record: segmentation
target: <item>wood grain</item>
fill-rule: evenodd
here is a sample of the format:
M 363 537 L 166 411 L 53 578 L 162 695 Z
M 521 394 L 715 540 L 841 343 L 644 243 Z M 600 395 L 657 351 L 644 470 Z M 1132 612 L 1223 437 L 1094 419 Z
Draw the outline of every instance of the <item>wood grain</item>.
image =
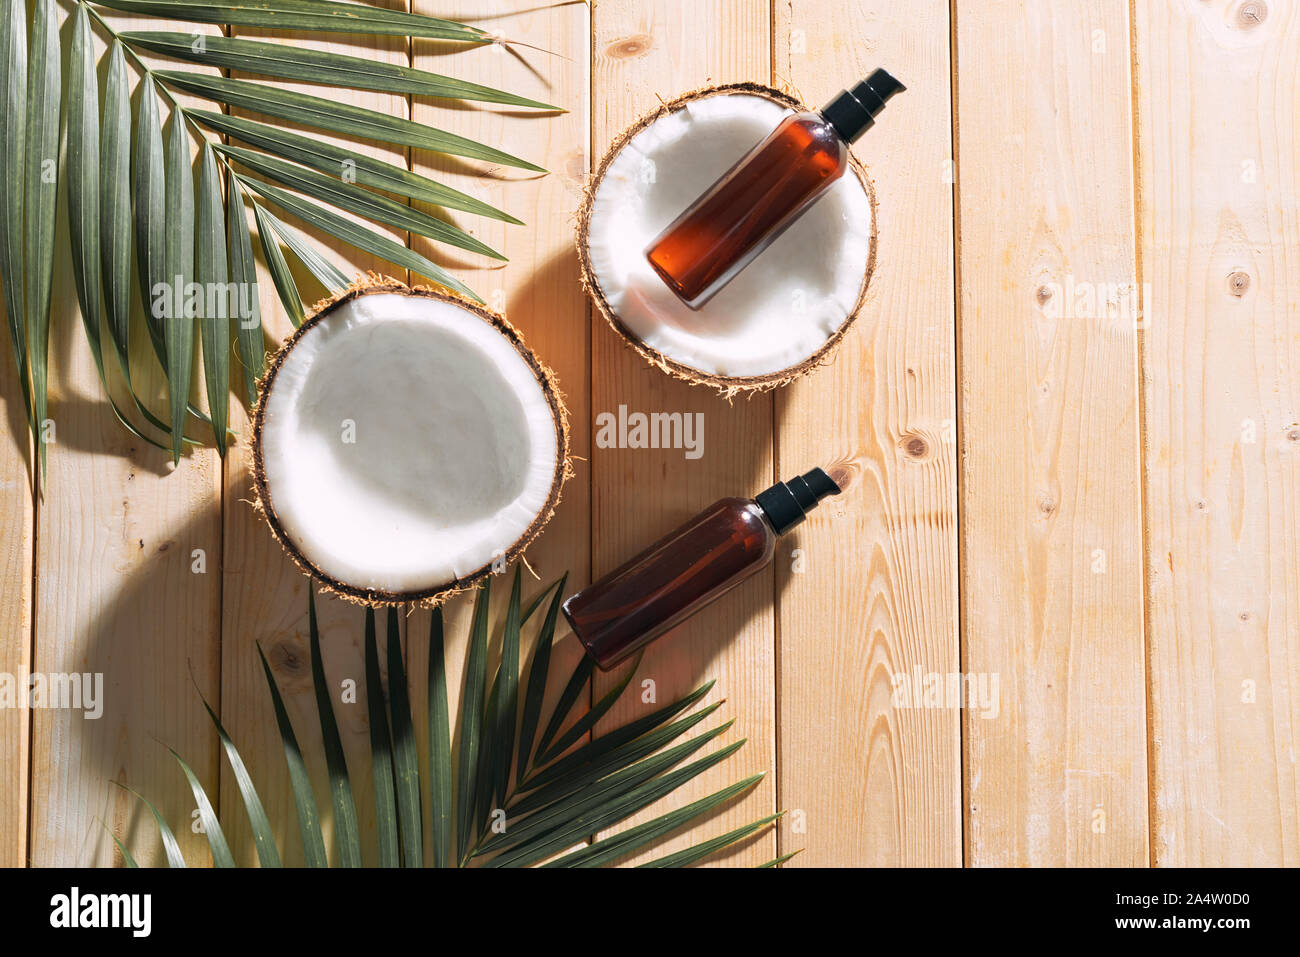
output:
M 775 78 L 787 81 L 815 108 L 880 65 L 894 72 L 908 86 L 854 148 L 873 178 L 879 201 L 877 265 L 866 308 L 830 366 L 776 394 L 776 472 L 780 479 L 847 457 L 861 469 L 855 487 L 822 505 L 796 533 L 780 543 L 775 564 L 777 579 L 779 804 L 791 812 L 781 823 L 781 853 L 804 847 L 793 863 L 811 866 L 953 866 L 962 863 L 959 710 L 893 707 L 892 676 L 958 672 L 956 476 L 950 69 L 947 2 L 895 5 L 871 0 L 851 8 L 826 0 L 776 4 Z
M 1300 781 L 1295 767 L 1300 726 L 1300 500 L 1300 260 L 1300 125 L 1295 112 L 1300 80 L 1300 11 L 1288 4 L 1210 2 L 1198 4 L 1139 4 L 1136 32 L 1142 266 L 1151 306 L 1143 334 L 1153 775 L 1152 822 L 1153 863 L 1170 866 L 1294 866 L 1300 863 Z
M 632 352 L 597 313 L 592 319 L 592 413 L 616 412 L 621 403 L 631 411 L 702 413 L 705 421 L 703 456 L 686 461 L 681 450 L 592 449 L 592 574 L 602 575 L 721 496 L 754 494 L 773 482 L 771 397 L 727 401 L 708 390 L 671 380 Z M 598 4 L 594 10 L 593 141 L 596 154 L 603 152 L 619 132 L 662 101 L 705 84 L 767 79 L 770 74 L 770 11 L 767 3 L 754 0 L 657 0 L 635 4 Z M 719 743 L 748 738 L 744 749 L 642 814 L 651 817 L 702 797 L 751 774 L 771 771 L 775 763 L 775 690 L 773 575 L 767 568 L 647 650 L 636 682 L 653 681 L 653 686 L 635 686 L 605 721 L 608 728 L 642 715 L 656 701 L 663 705 L 714 678 L 718 680 L 708 700 L 727 699 L 716 718 L 737 722 Z M 676 849 L 773 812 L 777 793 L 770 772 L 757 788 L 696 829 L 664 843 L 662 850 Z M 736 865 L 758 864 L 775 856 L 775 839 L 770 831 L 714 861 Z M 595 689 L 597 695 L 608 689 L 614 677 L 602 676 Z
M 0 525 L 0 628 L 0 680 L 9 683 L 15 692 L 23 686 L 30 669 L 33 603 L 32 599 L 35 516 L 30 448 L 31 440 L 12 350 L 5 351 L 0 379 L 0 420 L 6 429 L 0 439 L 0 512 L 6 517 Z M 30 712 L 22 707 L 0 706 L 0 867 L 20 867 L 26 862 Z M 2 305 L 0 315 L 8 326 Z
M 959 438 L 961 450 L 963 670 L 999 680 L 1000 704 L 996 719 L 965 712 L 966 861 L 975 865 L 1143 865 L 1148 861 L 1139 435 L 1135 323 L 1121 314 L 1119 288 L 1135 283 L 1133 192 L 1127 4 L 1117 0 L 1081 5 L 999 1 L 956 8 L 959 232 Z M 1088 301 L 1084 288 L 1100 293 L 1100 303 Z
M 470 21 L 513 42 L 470 49 L 428 41 L 275 33 L 272 39 L 412 64 L 562 105 L 564 115 L 324 88 L 325 96 L 424 121 L 501 147 L 551 170 L 542 177 L 373 144 L 352 144 L 456 186 L 526 220 L 521 228 L 451 212 L 450 218 L 511 258 L 506 266 L 416 242 L 505 313 L 559 378 L 568 402 L 576 471 L 556 517 L 529 553 L 528 593 L 570 570 L 570 593 L 721 495 L 746 494 L 828 460 L 852 457 L 860 479 L 780 546 L 774 566 L 653 647 L 610 728 L 716 677 L 712 700 L 746 748 L 639 818 L 643 819 L 765 770 L 755 792 L 655 850 L 658 855 L 785 807 L 781 826 L 714 861 L 747 866 L 802 847 L 798 865 L 1295 865 L 1300 862 L 1300 781 L 1296 774 L 1300 655 L 1300 200 L 1300 14 L 1290 4 L 1219 0 L 961 3 L 806 0 L 607 0 L 595 4 L 486 0 L 468 11 L 434 0 L 365 0 Z M 240 863 L 257 861 L 242 804 L 198 695 L 218 706 L 253 775 L 289 864 L 302 861 L 293 802 L 256 645 L 270 658 L 309 763 L 327 833 L 333 833 L 306 643 L 306 579 L 287 561 L 250 505 L 246 409 L 232 397 L 231 426 L 240 434 L 224 464 L 209 447 L 189 452 L 178 470 L 115 423 L 84 344 L 64 229 L 59 233 L 51 353 L 51 444 L 46 499 L 32 503 L 23 412 L 8 357 L 1 364 L 0 672 L 102 672 L 105 714 L 0 708 L 0 865 L 119 865 L 106 824 L 144 865 L 164 863 L 153 821 L 114 781 L 137 787 L 169 817 L 192 864 L 209 862 L 205 838 L 188 826 L 195 803 L 165 744 L 183 755 L 215 797 Z M 866 310 L 831 366 L 771 397 L 727 402 L 648 367 L 592 312 L 578 283 L 572 220 L 595 155 L 658 101 L 706 84 L 753 79 L 788 86 L 814 106 L 879 64 L 909 86 L 854 150 L 871 170 L 880 202 L 878 264 Z M 360 609 L 319 598 L 326 661 L 368 849 L 374 842 Z M 705 413 L 705 453 L 591 448 L 593 415 L 628 410 Z M 960 673 L 996 683 L 997 699 L 965 709 L 894 706 L 890 678 Z M 428 613 L 402 617 L 422 763 Z M 469 625 L 467 600 L 446 611 L 454 709 Z M 163 380 L 140 330 L 135 358 L 142 394 L 164 411 Z M 261 306 L 271 345 L 291 331 L 263 268 Z M 346 271 L 393 267 L 305 230 Z M 551 683 L 564 682 L 580 652 L 567 636 L 558 645 Z M 118 28 L 216 30 L 112 15 Z M 496 578 L 493 605 L 504 608 L 510 579 Z M 345 679 L 359 685 L 354 704 L 337 700 Z
M 196 691 L 216 700 L 221 546 L 219 461 L 209 447 L 189 452 L 174 471 L 168 454 L 135 439 L 117 423 L 107 404 L 80 323 L 64 222 L 57 233 L 50 359 L 51 404 L 56 440 L 49 445 L 48 484 L 38 516 L 34 672 L 103 674 L 103 715 L 95 721 L 72 709 L 34 710 L 30 819 L 30 860 L 36 866 L 90 866 L 121 862 L 105 827 L 119 836 L 142 866 L 161 863 L 163 853 L 151 817 L 136 799 L 113 783 L 125 784 L 145 794 L 171 822 L 187 856 L 201 863 L 207 856 L 206 840 L 188 826 L 194 802 L 182 773 L 166 747 L 176 748 L 210 789 L 216 785 L 216 739 Z M 161 373 L 140 324 L 134 329 L 133 360 L 139 391 L 158 413 L 166 408 Z M 116 30 L 168 26 L 147 18 L 109 17 Z M 97 50 L 102 55 L 104 34 L 96 29 Z M 115 366 L 106 343 L 105 365 Z M 190 421 L 196 436 L 202 424 Z

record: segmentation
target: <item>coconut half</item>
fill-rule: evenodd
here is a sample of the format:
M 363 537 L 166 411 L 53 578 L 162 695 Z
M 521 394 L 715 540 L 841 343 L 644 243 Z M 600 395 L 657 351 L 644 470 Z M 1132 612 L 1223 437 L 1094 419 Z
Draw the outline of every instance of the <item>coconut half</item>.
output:
M 645 259 L 645 250 L 666 226 L 789 114 L 809 109 L 786 93 L 756 84 L 734 84 L 697 91 L 663 105 L 619 136 L 600 164 L 579 215 L 578 242 L 583 281 L 606 319 L 642 357 L 680 379 L 712 385 L 727 393 L 769 389 L 788 382 L 826 361 L 862 308 L 876 259 L 875 196 L 862 163 L 851 157 L 849 170 L 740 274 L 699 310 L 691 310 L 671 292 Z
M 293 559 L 330 590 L 367 603 L 438 602 L 489 574 L 495 561 L 514 560 L 550 519 L 568 471 L 566 411 L 553 378 L 504 318 L 456 296 L 390 281 L 369 280 L 319 305 L 276 355 L 261 385 L 252 432 L 257 501 L 275 536 Z

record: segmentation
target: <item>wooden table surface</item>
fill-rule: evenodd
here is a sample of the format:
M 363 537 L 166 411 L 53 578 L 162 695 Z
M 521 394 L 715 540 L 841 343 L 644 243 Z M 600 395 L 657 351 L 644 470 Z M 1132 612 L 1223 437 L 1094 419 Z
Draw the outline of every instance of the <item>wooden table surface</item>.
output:
M 433 173 L 525 219 L 526 228 L 460 217 L 511 260 L 504 268 L 443 258 L 520 328 L 566 390 L 578 467 L 557 516 L 528 556 L 542 580 L 588 581 L 709 502 L 851 455 L 861 479 L 780 545 L 773 566 L 653 648 L 642 669 L 660 703 L 708 678 L 745 748 L 671 798 L 678 805 L 756 771 L 770 772 L 749 796 L 668 847 L 786 808 L 780 826 L 721 860 L 745 866 L 803 847 L 792 865 L 1300 865 L 1300 291 L 1300 9 L 1294 0 L 603 0 L 542 5 L 526 0 L 410 1 L 416 12 L 460 16 L 525 45 L 459 51 L 389 40 L 321 44 L 456 75 L 566 106 L 554 117 L 357 93 L 349 101 L 443 125 L 545 165 L 548 177 L 479 170 L 400 150 L 376 153 Z M 238 794 L 194 685 L 218 706 L 294 859 L 299 853 L 287 775 L 254 643 L 268 650 L 308 754 L 313 755 L 304 581 L 250 508 L 246 409 L 231 400 L 239 441 L 223 464 L 209 448 L 190 453 L 178 469 L 117 426 L 105 405 L 79 324 L 65 255 L 55 279 L 51 448 L 45 497 L 33 504 L 12 360 L 5 356 L 0 478 L 0 672 L 102 671 L 107 687 L 102 719 L 67 711 L 0 709 L 0 864 L 120 864 L 104 823 L 146 864 L 163 861 L 153 823 L 115 780 L 141 790 L 168 815 L 191 862 L 207 860 L 204 838 L 187 827 L 194 802 L 164 743 L 182 754 L 220 801 L 241 861 L 256 860 Z M 588 172 L 617 133 L 658 101 L 706 84 L 752 79 L 790 88 L 815 105 L 880 64 L 909 87 L 856 147 L 880 195 L 879 260 L 867 307 L 832 365 L 774 394 L 730 402 L 652 370 L 595 315 L 579 285 L 573 221 Z M 593 448 L 593 417 L 618 409 L 704 413 L 705 453 Z M 326 598 L 321 607 L 330 680 L 361 679 L 361 611 Z M 988 695 L 974 708 L 894 705 L 895 675 L 912 687 L 961 671 Z M 365 767 L 365 702 L 340 713 L 353 773 Z M 407 618 L 409 673 L 423 674 L 427 612 Z M 458 602 L 448 618 L 455 669 L 464 651 L 467 610 Z M 290 327 L 264 281 L 263 313 L 278 338 Z M 343 247 L 334 258 L 352 270 L 378 264 Z M 639 684 L 614 721 L 646 709 Z M 325 814 L 324 768 L 312 766 Z M 355 788 L 364 820 L 369 786 Z

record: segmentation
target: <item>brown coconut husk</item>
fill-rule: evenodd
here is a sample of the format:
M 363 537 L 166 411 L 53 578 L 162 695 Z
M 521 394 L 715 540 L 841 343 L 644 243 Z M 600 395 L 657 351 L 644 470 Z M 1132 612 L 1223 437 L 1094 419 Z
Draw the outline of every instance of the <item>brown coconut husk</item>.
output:
M 746 94 L 761 96 L 797 111 L 807 111 L 809 107 L 790 93 L 757 83 L 741 82 L 697 89 L 674 99 L 645 114 L 615 138 L 584 190 L 584 198 L 578 212 L 577 239 L 582 283 L 605 319 L 624 340 L 650 364 L 676 378 L 695 384 L 711 386 L 729 398 L 741 393 L 757 394 L 783 386 L 831 360 L 847 332 L 864 308 L 876 261 L 878 218 L 874 185 L 864 165 L 850 152 L 850 170 L 860 181 L 867 194 L 872 212 L 872 224 L 868 258 L 856 303 L 846 319 L 816 352 L 793 367 L 760 376 L 733 377 L 703 372 L 667 356 L 650 347 L 624 324 L 605 296 L 591 262 L 589 247 L 589 232 L 595 196 L 611 163 L 635 136 L 654 122 L 683 108 L 692 102 L 719 95 Z
M 394 278 L 368 273 L 334 295 L 316 303 L 300 327 L 281 345 L 258 384 L 258 400 L 253 411 L 252 448 L 255 507 L 267 522 L 275 539 L 298 567 L 318 582 L 322 590 L 361 605 L 374 606 L 405 604 L 432 608 L 474 587 L 490 574 L 494 563 L 488 563 L 465 576 L 434 587 L 410 592 L 393 592 L 360 588 L 328 575 L 298 549 L 283 529 L 267 486 L 262 451 L 262 435 L 266 403 L 279 370 L 294 345 L 332 310 L 362 295 L 388 293 L 429 298 L 455 304 L 489 323 L 512 344 L 529 366 L 541 386 L 552 412 L 560 454 L 546 503 L 527 530 L 507 550 L 501 560 L 506 564 L 518 559 L 551 519 L 560 501 L 563 483 L 574 474 L 569 448 L 568 412 L 554 372 L 540 361 L 526 345 L 520 332 L 503 316 L 470 299 L 448 291 L 420 285 L 410 286 Z

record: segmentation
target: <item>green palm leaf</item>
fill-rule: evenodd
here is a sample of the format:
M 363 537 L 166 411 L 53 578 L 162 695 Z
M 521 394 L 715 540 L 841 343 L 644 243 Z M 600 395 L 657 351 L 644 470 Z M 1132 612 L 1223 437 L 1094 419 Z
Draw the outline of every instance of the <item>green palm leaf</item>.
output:
M 461 702 L 462 722 L 458 772 L 457 843 L 459 858 L 463 864 L 470 854 L 475 812 L 478 804 L 476 788 L 483 786 L 477 779 L 483 725 L 488 643 L 488 603 L 490 599 L 490 578 L 485 578 L 479 587 L 475 602 L 464 688 Z
M 247 0 L 236 5 L 199 0 L 97 0 L 101 5 L 127 12 L 205 23 L 327 32 L 341 32 L 365 35 L 407 36 L 477 43 L 491 42 L 491 37 L 481 30 L 458 22 L 359 4 L 313 0 Z
M 756 774 L 686 806 L 592 844 L 547 865 L 558 867 L 592 867 L 603 866 L 635 852 L 664 837 L 693 820 L 711 811 L 755 786 L 762 778 L 764 774 Z
M 618 823 L 655 802 L 735 753 L 746 741 L 742 739 L 703 758 L 621 793 L 581 814 L 540 838 L 526 845 L 503 853 L 487 863 L 488 867 L 527 866 L 542 861 L 582 840 L 588 835 Z M 588 851 L 602 843 L 598 842 L 584 849 Z M 583 860 L 570 855 L 566 859 Z
M 186 291 L 194 273 L 195 210 L 193 174 L 189 146 L 182 117 L 174 111 L 165 153 L 165 223 L 163 313 L 165 319 L 166 369 L 168 379 L 173 461 L 179 462 L 184 427 L 188 410 L 193 361 L 194 319 L 187 311 Z
M 518 219 L 466 194 L 378 158 L 318 139 L 304 136 L 239 116 L 194 109 L 188 109 L 187 115 L 211 129 L 278 156 L 329 174 L 351 173 L 357 183 L 437 206 L 471 213 L 517 225 L 523 224 Z
M 594 670 L 594 665 L 591 657 L 584 654 L 574 669 L 568 682 L 562 692 L 560 698 L 547 723 L 537 746 L 538 754 L 545 754 L 561 726 L 572 710 L 581 692 L 586 686 Z M 537 764 L 546 763 L 539 758 Z
M 287 210 L 305 222 L 351 245 L 431 279 L 443 286 L 481 303 L 481 299 L 467 286 L 420 254 L 375 231 L 364 227 L 322 206 L 308 202 L 293 194 L 259 181 L 239 176 L 240 182 L 283 209 Z
M 234 868 L 235 862 L 215 810 L 203 787 L 190 767 L 177 752 L 169 748 L 168 750 L 179 764 L 191 788 L 199 813 L 199 818 L 212 853 L 214 866 L 221 868 Z
M 295 81 L 420 96 L 459 99 L 554 111 L 554 106 L 481 85 L 371 58 L 354 57 L 333 52 L 212 34 L 200 34 L 153 31 L 130 31 L 119 34 L 127 44 L 177 59 L 230 70 Z
M 524 603 L 518 568 L 504 615 L 495 677 L 488 683 L 488 662 L 493 658 L 489 579 L 478 585 L 465 668 L 458 753 L 453 755 L 442 612 L 431 613 L 427 680 L 430 822 L 434 866 L 603 866 L 640 852 L 750 790 L 762 777 L 752 776 L 644 823 L 620 830 L 618 825 L 728 759 L 745 744 L 743 739 L 699 756 L 732 727 L 732 721 L 694 735 L 689 733 L 721 706 L 719 702 L 682 716 L 712 689 L 712 681 L 672 703 L 579 746 L 551 764 L 540 767 L 529 740 L 542 720 L 550 652 L 564 578 Z M 386 633 L 387 692 L 385 696 L 375 612 L 367 611 L 364 640 L 365 676 L 371 735 L 370 763 L 376 795 L 379 861 L 385 865 L 421 866 L 424 846 L 419 770 L 397 608 L 389 608 Z M 313 682 L 332 789 L 342 865 L 358 863 L 361 852 L 350 782 L 321 661 L 314 592 L 310 590 L 308 606 Z M 306 768 L 274 678 L 259 648 L 284 748 L 308 864 L 324 865 L 325 851 Z M 773 813 L 649 862 L 647 866 L 684 868 L 761 833 L 780 817 Z M 243 793 L 260 856 L 271 832 L 244 766 L 215 714 L 209 710 Z M 551 602 L 528 673 L 528 694 L 519 687 L 519 653 L 524 625 L 549 595 Z M 230 852 L 198 782 L 186 769 L 218 865 Z M 547 727 L 562 727 L 577 698 L 564 690 Z M 569 687 L 583 687 L 591 672 L 579 666 Z M 517 760 L 526 773 L 515 776 L 512 794 L 510 767 Z M 613 830 L 612 834 L 587 845 L 592 833 Z
M 688 866 L 745 839 L 758 832 L 781 817 L 781 812 L 760 819 L 688 848 L 642 864 L 637 866 L 644 868 L 672 868 Z
M 304 852 L 307 867 L 327 867 L 328 863 L 316 802 L 304 760 L 280 693 L 269 664 L 259 644 L 257 649 L 272 700 L 290 779 Z
M 185 868 L 186 864 L 178 842 L 172 830 L 158 809 L 146 798 L 131 788 L 118 782 L 113 782 L 124 790 L 131 794 L 143 803 L 151 813 L 159 831 L 168 863 L 171 868 Z
M 233 773 L 249 819 L 261 867 L 277 868 L 282 865 L 270 822 L 248 771 L 237 749 L 217 715 L 200 691 L 200 698 L 215 727 Z
M 422 830 L 420 800 L 419 767 L 405 668 L 403 661 L 397 608 L 390 606 L 387 618 L 387 656 L 388 696 L 393 748 L 393 767 L 403 859 L 406 867 L 423 867 Z
M 332 705 L 330 689 L 325 676 L 320 648 L 320 638 L 315 606 L 314 584 L 309 589 L 309 641 L 313 679 L 319 720 L 330 781 L 335 814 L 334 826 L 340 863 L 343 867 L 361 867 L 361 852 L 357 816 L 345 757 L 337 724 Z
M 132 211 L 131 207 L 130 160 L 131 116 L 129 80 L 124 52 L 120 42 L 114 42 L 111 49 L 103 110 L 99 184 L 100 240 L 104 294 L 108 327 L 120 368 L 129 387 L 131 379 L 129 349 L 131 279 L 130 272 Z
M 348 277 L 337 267 L 320 253 L 294 230 L 273 214 L 262 208 L 266 223 L 274 234 L 281 240 L 326 290 L 333 292 L 345 288 L 349 283 Z
M 220 151 L 249 169 L 282 185 L 333 206 L 350 211 L 374 221 L 503 261 L 506 257 L 458 228 L 433 216 L 337 178 L 239 147 L 221 145 Z
M 595 753 L 596 746 L 606 743 L 604 738 L 597 739 L 572 755 L 575 759 L 582 758 L 578 763 L 563 770 L 511 805 L 511 815 L 521 815 L 547 805 L 585 787 L 606 775 L 654 753 L 694 727 L 720 707 L 720 703 L 715 703 L 681 720 L 664 726 L 624 744 Z M 591 751 L 587 756 L 580 752 Z
M 542 168 L 483 144 L 412 121 L 340 102 L 250 81 L 176 71 L 153 71 L 156 77 L 171 86 L 208 99 L 317 129 L 453 155 L 471 158 L 536 172 L 546 172 Z
M 163 137 L 156 88 L 152 79 L 147 77 L 142 82 L 137 123 L 133 143 L 133 185 L 135 241 L 140 289 L 149 336 L 159 362 L 165 370 L 167 366 L 165 318 L 161 310 L 154 308 L 156 297 L 167 290 L 166 260 L 167 202 Z
M 228 256 L 226 242 L 226 228 L 221 179 L 212 147 L 205 144 L 201 156 L 196 237 L 196 277 L 202 296 L 200 324 L 203 366 L 212 430 L 219 454 L 225 456 L 228 411 L 230 340 L 228 293 Z
M 84 330 L 96 369 L 115 416 L 133 435 L 159 448 L 167 448 L 129 421 L 110 393 L 103 355 L 101 331 L 104 323 L 100 222 L 100 123 L 98 103 L 98 87 L 89 22 L 85 6 L 80 4 L 74 19 L 67 112 L 67 153 L 69 228 L 74 280 Z
M 434 858 L 434 867 L 450 867 L 452 863 L 452 821 L 453 793 L 451 735 L 444 653 L 443 618 L 441 608 L 435 607 L 431 614 L 427 684 L 427 714 L 430 780 L 431 822 Z
M 62 73 L 55 0 L 34 0 L 26 121 L 26 146 L 32 161 L 27 163 L 24 203 L 25 213 L 26 337 L 30 358 L 33 427 L 43 473 L 46 460 L 46 445 L 40 433 L 47 416 L 48 352 L 58 171 Z
M 26 272 L 23 251 L 24 229 L 24 190 L 26 159 L 28 67 L 25 6 L 22 0 L 5 0 L 4 14 L 0 19 L 0 73 L 6 88 L 4 107 L 0 112 L 0 278 L 4 286 L 5 304 L 21 390 L 29 425 L 35 435 L 37 424 L 33 418 L 23 287 Z
M 553 802 L 510 827 L 508 831 L 483 844 L 480 854 L 512 847 L 525 846 L 534 839 L 552 833 L 582 815 L 630 792 L 637 787 L 671 768 L 729 729 L 732 722 L 727 723 L 653 756 L 593 782 L 589 786 Z
M 284 257 L 269 218 L 271 214 L 254 201 L 252 205 L 260 244 L 279 299 L 295 328 L 299 327 L 305 319 L 301 297 L 289 267 Z M 235 188 L 243 191 L 237 176 L 230 179 Z
M 504 626 L 499 671 L 499 686 L 495 716 L 489 715 L 494 722 L 494 752 L 493 793 L 504 804 L 506 800 L 509 775 L 514 754 L 514 742 L 518 708 L 518 686 L 521 633 L 521 567 L 517 564 Z
M 235 178 L 228 178 L 229 197 L 226 206 L 226 233 L 233 297 L 231 302 L 232 316 L 236 321 L 236 336 L 247 403 L 251 409 L 257 401 L 257 384 L 265 369 L 266 353 L 256 282 L 256 265 L 244 202 L 244 192 Z
M 375 804 L 375 811 L 379 866 L 387 869 L 400 865 L 400 856 L 391 741 L 383 697 L 378 655 L 374 608 L 367 608 L 365 615 L 365 671 Z
M 227 153 L 261 176 L 308 197 L 250 187 L 311 226 L 379 258 L 476 299 L 468 288 L 427 258 L 338 212 L 498 259 L 501 255 L 463 229 L 393 197 L 518 224 L 518 219 L 478 199 L 361 151 L 277 128 L 279 122 L 537 172 L 541 167 L 486 144 L 406 119 L 263 83 L 174 69 L 155 70 L 141 58 L 141 51 L 258 75 L 358 89 L 550 110 L 556 107 L 507 91 L 372 58 L 221 35 L 142 30 L 120 32 L 86 0 L 74 3 L 65 81 L 54 0 L 0 0 L 0 75 L 6 85 L 0 122 L 0 276 L 20 389 L 43 475 L 45 451 L 40 430 L 47 412 L 49 330 L 60 141 L 67 141 L 67 208 L 82 325 L 111 411 L 133 435 L 180 458 L 188 415 L 210 423 L 220 453 L 227 443 L 227 396 L 214 393 L 230 381 L 229 354 L 221 347 L 231 314 L 203 316 L 199 336 L 210 415 L 191 402 L 197 313 L 188 297 L 194 282 L 233 284 L 241 303 L 237 335 L 243 395 L 251 403 L 265 360 L 251 231 L 242 204 L 249 181 L 229 181 L 223 197 L 206 151 L 221 145 L 210 130 L 242 141 Z M 101 5 L 136 14 L 197 22 L 323 33 L 434 38 L 472 44 L 498 42 L 484 31 L 458 22 L 358 4 L 307 0 L 258 0 L 230 5 L 201 0 L 107 0 Z M 337 271 L 318 251 L 272 221 L 274 235 L 259 235 L 278 297 L 295 325 L 302 321 L 301 297 L 276 240 L 284 241 L 327 288 L 338 288 Z M 150 344 L 166 375 L 169 414 L 155 415 L 135 392 L 130 358 L 132 282 L 139 286 Z M 172 89 L 257 113 L 272 122 L 179 107 Z M 113 396 L 103 362 L 105 328 L 132 406 L 132 422 Z M 197 206 L 187 119 L 191 121 L 201 157 Z M 171 100 L 171 134 L 165 134 L 157 96 Z M 91 23 L 105 38 L 107 54 L 99 63 Z M 140 112 L 132 124 L 131 101 L 139 74 Z M 268 219 L 253 209 L 259 233 Z
M 532 747 L 539 722 L 549 673 L 549 665 L 555 628 L 567 578 L 567 574 L 560 579 L 534 649 L 528 679 L 524 709 L 522 714 L 516 776 L 516 791 L 522 787 L 532 752 Z M 542 592 L 527 612 L 529 616 L 549 589 Z

